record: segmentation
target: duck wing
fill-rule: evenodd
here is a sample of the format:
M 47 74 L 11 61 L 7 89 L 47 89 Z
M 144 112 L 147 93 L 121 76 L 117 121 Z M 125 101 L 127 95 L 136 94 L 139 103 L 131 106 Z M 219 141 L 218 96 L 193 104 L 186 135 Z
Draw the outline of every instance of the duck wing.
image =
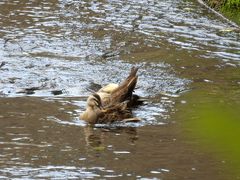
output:
M 123 103 L 113 104 L 115 105 L 110 105 L 104 108 L 104 110 L 102 110 L 101 116 L 99 116 L 97 123 L 111 123 L 117 121 L 122 121 L 124 119 L 132 118 L 132 114 L 131 110 L 127 108 L 127 102 L 121 102 Z
M 133 67 L 129 75 L 111 94 L 111 104 L 125 102 L 123 101 L 130 100 L 131 100 L 132 96 L 132 94 L 135 88 L 137 83 L 138 77 L 136 74 L 138 70 L 138 68 Z

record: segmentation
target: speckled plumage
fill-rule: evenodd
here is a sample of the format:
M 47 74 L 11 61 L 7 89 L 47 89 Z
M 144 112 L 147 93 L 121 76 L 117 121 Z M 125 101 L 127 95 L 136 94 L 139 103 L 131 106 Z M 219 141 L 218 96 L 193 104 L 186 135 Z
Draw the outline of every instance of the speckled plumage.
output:
M 137 75 L 138 68 L 133 67 L 129 75 L 120 85 L 114 84 L 110 84 L 102 88 L 97 92 L 89 96 L 87 102 L 86 109 L 80 116 L 80 118 L 92 124 L 99 123 L 111 123 L 117 121 L 129 120 L 132 121 L 139 121 L 138 117 L 134 119 L 131 111 L 131 107 L 133 104 L 133 92 L 137 83 L 138 76 Z

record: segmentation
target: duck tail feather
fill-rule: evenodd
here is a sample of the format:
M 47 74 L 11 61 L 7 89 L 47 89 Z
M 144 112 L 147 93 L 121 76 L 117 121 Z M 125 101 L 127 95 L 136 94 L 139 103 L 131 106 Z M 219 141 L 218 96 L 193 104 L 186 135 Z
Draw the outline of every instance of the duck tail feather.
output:
M 122 122 L 128 123 L 131 122 L 137 122 L 141 121 L 141 119 L 136 117 L 132 117 L 134 118 L 127 118 L 122 120 Z

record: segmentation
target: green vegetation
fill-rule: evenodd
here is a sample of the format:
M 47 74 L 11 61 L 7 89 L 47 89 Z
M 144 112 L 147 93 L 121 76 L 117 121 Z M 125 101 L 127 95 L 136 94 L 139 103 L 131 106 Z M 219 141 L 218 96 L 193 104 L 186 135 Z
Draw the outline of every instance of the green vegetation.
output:
M 240 0 L 228 0 L 223 4 L 225 5 L 221 6 L 220 11 L 226 16 L 230 19 L 231 19 L 239 25 L 240 25 Z
M 240 0 L 205 0 L 206 3 L 211 7 L 219 11 L 224 15 L 235 22 L 239 25 L 240 25 Z
M 240 0 L 227 0 L 226 2 L 225 0 L 224 7 L 229 9 L 230 10 L 236 10 L 240 9 Z

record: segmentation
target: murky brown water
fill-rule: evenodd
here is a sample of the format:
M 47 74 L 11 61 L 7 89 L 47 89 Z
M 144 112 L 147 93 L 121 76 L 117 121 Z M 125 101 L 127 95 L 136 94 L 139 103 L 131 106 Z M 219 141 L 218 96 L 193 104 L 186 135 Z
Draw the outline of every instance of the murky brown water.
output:
M 225 161 L 214 156 L 214 150 L 209 153 L 198 149 L 195 145 L 198 140 L 193 138 L 185 138 L 187 132 L 192 130 L 183 126 L 184 120 L 181 115 L 186 111 L 185 104 L 200 92 L 207 92 L 202 101 L 209 101 L 208 94 L 221 94 L 225 98 L 229 98 L 231 104 L 239 104 L 240 73 L 239 68 L 240 51 L 239 34 L 235 32 L 225 31 L 230 25 L 194 1 L 157 1 L 153 0 L 129 1 L 92 1 L 56 0 L 47 1 L 19 0 L 12 1 L 2 0 L 0 4 L 0 109 L 0 178 L 5 179 L 9 178 L 70 179 L 90 178 L 145 179 L 229 179 L 236 178 L 227 170 Z M 117 124 L 107 127 L 89 128 L 79 117 L 79 113 L 84 109 L 86 97 L 90 94 L 89 89 L 93 89 L 111 82 L 118 82 L 125 77 L 132 65 L 140 66 L 138 87 L 136 93 L 149 99 L 146 105 L 140 107 L 133 112 L 144 120 L 139 124 Z

